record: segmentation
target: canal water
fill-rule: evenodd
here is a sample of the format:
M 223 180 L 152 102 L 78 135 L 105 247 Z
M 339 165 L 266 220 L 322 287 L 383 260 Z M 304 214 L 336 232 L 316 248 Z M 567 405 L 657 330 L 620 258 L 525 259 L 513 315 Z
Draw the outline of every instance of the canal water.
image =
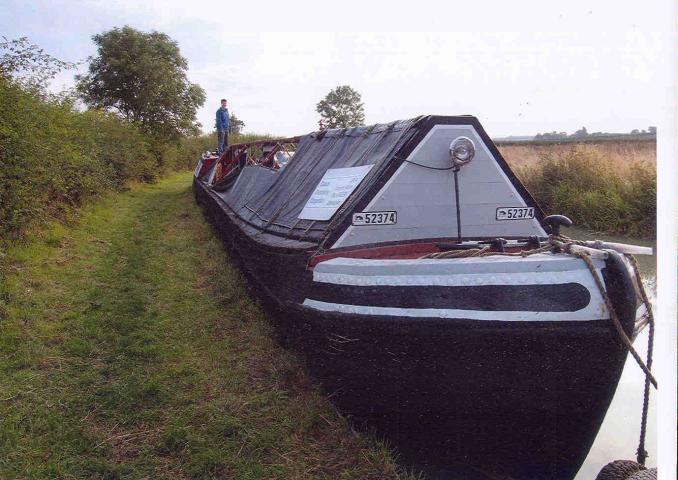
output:
M 640 420 L 643 398 L 644 375 L 633 358 L 629 354 L 615 395 L 596 439 L 575 480 L 593 480 L 604 465 L 615 459 L 624 459 L 635 460 L 639 440 Z M 646 464 L 649 468 L 656 466 L 657 457 L 657 425 L 656 410 L 657 398 L 656 391 L 652 389 L 650 395 L 650 403 L 645 448 L 649 455 Z M 656 244 L 651 241 L 628 237 L 619 237 L 596 234 L 570 228 L 562 230 L 564 234 L 572 238 L 587 240 L 596 239 L 654 247 L 656 252 Z M 654 303 L 656 296 L 656 255 L 637 257 L 648 297 Z M 648 335 L 648 330 L 646 327 L 634 341 L 634 346 L 642 358 L 646 358 Z

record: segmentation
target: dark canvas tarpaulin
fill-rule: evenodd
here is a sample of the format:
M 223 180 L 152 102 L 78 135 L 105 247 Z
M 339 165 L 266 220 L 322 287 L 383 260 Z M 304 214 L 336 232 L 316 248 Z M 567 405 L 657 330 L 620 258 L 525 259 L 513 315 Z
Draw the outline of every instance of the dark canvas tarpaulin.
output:
M 415 132 L 418 118 L 386 124 L 318 132 L 302 137 L 292 160 L 281 170 L 275 171 L 259 167 L 245 167 L 232 189 L 218 194 L 238 217 L 249 224 L 267 232 L 285 237 L 301 238 L 311 241 L 321 240 L 328 226 L 335 218 L 327 221 L 303 220 L 298 218 L 307 201 L 328 169 L 332 169 L 373 165 L 366 178 L 335 216 L 341 216 L 350 204 L 352 197 L 357 197 L 365 186 L 375 182 L 386 166 Z
M 371 230 L 361 237 L 355 235 L 342 244 L 337 242 L 352 226 L 352 213 L 364 211 L 372 201 L 380 202 L 375 197 L 415 150 L 430 133 L 431 148 L 438 148 L 436 155 L 445 160 L 440 152 L 436 132 L 455 130 L 455 126 L 468 127 L 484 146 L 488 163 L 486 169 L 478 169 L 466 179 L 476 192 L 487 179 L 492 179 L 492 194 L 510 203 L 515 202 L 520 206 L 534 208 L 534 225 L 499 224 L 492 206 L 484 198 L 466 197 L 479 213 L 467 226 L 476 232 L 474 238 L 496 237 L 499 230 L 508 238 L 543 234 L 540 223 L 544 213 L 514 174 L 476 118 L 472 116 L 439 116 L 431 115 L 374 126 L 327 130 L 295 138 L 296 152 L 280 171 L 256 165 L 245 167 L 226 181 L 222 179 L 212 189 L 209 170 L 199 180 L 245 234 L 268 246 L 288 248 L 295 240 L 299 242 L 298 247 L 318 246 L 323 249 L 363 244 L 382 243 L 404 238 L 452 238 L 448 212 L 455 205 L 439 191 L 437 201 L 427 214 L 436 221 L 423 224 L 415 206 L 405 205 L 401 207 L 409 216 L 403 215 L 399 226 L 392 229 Z M 392 188 L 402 187 L 401 195 L 427 195 L 431 192 L 413 192 L 404 179 L 404 184 Z M 348 180 L 353 172 L 366 172 L 364 177 Z M 341 178 L 345 180 L 320 184 L 326 174 L 328 179 Z M 385 200 L 386 207 L 381 210 L 395 210 L 392 200 Z M 422 177 L 421 173 L 411 173 L 412 178 Z M 398 229 L 399 238 L 389 236 Z M 438 182 L 441 188 L 447 188 L 445 181 Z M 439 166 L 432 170 L 450 170 Z M 426 166 L 410 161 L 421 168 Z M 428 157 L 420 159 L 426 164 Z M 420 152 L 428 152 L 423 146 Z

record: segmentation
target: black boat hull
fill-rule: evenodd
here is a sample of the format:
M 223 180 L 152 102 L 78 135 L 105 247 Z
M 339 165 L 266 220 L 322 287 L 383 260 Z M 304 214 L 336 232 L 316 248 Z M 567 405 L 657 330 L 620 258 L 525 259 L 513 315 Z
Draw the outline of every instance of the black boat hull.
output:
M 310 373 L 318 379 L 341 411 L 350 413 L 357 422 L 374 426 L 412 460 L 442 466 L 458 462 L 521 478 L 572 479 L 583 462 L 598 431 L 615 391 L 627 354 L 609 325 L 592 322 L 507 325 L 459 319 L 423 319 L 344 315 L 317 311 L 288 304 L 280 328 L 286 341 L 304 354 Z
M 322 312 L 301 305 L 314 280 L 306 267 L 311 252 L 264 248 L 244 232 L 241 224 L 206 186 L 197 180 L 194 184 L 196 197 L 256 293 L 272 316 L 282 341 L 304 355 L 308 369 L 341 411 L 352 416 L 356 423 L 373 427 L 395 445 L 406 461 L 445 468 L 458 464 L 475 465 L 496 473 L 524 479 L 572 479 L 585 459 L 614 394 L 627 355 L 610 322 L 598 320 L 570 322 L 512 322 L 363 315 Z M 605 277 L 627 332 L 632 332 L 635 312 L 632 281 L 611 263 Z

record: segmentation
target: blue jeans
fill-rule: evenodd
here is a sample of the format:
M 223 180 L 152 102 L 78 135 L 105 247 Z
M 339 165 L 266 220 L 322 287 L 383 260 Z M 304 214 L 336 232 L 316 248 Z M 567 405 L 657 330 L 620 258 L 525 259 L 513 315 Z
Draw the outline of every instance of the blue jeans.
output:
M 220 130 L 216 133 L 218 133 L 218 138 L 217 153 L 220 154 L 228 147 L 228 135 L 226 130 Z

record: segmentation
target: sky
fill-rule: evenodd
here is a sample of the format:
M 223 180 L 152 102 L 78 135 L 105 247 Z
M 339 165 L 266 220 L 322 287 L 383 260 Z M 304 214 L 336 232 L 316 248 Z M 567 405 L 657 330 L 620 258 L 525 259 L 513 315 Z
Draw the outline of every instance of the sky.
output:
M 125 24 L 144 31 L 159 30 L 177 41 L 189 64 L 189 79 L 205 88 L 208 99 L 197 115 L 205 131 L 212 131 L 220 97 L 228 98 L 231 112 L 246 123 L 246 131 L 292 136 L 316 130 L 319 117 L 314 106 L 337 85 L 350 85 L 363 96 L 367 125 L 426 114 L 471 114 L 477 116 L 491 136 L 527 135 L 556 130 L 571 133 L 585 125 L 589 131 L 627 132 L 657 124 L 669 94 L 672 60 L 671 20 L 677 8 L 670 1 L 656 1 L 650 9 L 632 1 L 560 2 L 556 8 L 549 2 L 431 2 L 427 0 L 382 3 L 348 0 L 334 3 L 305 1 L 270 3 L 252 2 L 148 1 L 27 1 L 3 0 L 5 6 L 0 13 L 0 33 L 11 39 L 24 35 L 53 55 L 67 61 L 81 61 L 96 53 L 91 36 Z M 64 72 L 51 86 L 56 90 L 72 86 L 74 72 Z

